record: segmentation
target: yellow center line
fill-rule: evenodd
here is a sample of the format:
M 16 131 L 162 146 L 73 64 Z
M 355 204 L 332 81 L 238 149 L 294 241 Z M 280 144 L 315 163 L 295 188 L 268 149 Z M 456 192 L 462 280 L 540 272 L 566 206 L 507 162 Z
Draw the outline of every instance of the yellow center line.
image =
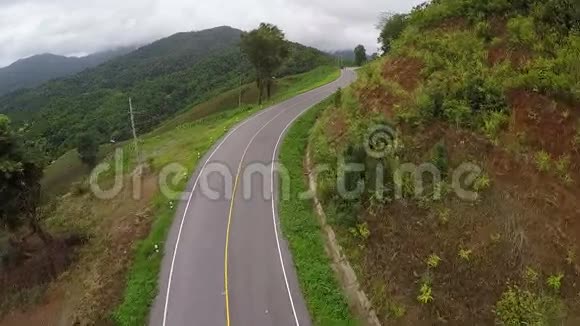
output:
M 226 316 L 226 326 L 230 326 L 229 290 L 228 287 L 228 253 L 231 224 L 235 199 L 240 175 L 244 160 L 247 153 L 254 140 L 268 125 L 282 114 L 302 105 L 304 101 L 300 101 L 292 105 L 277 114 L 263 125 L 253 136 L 250 140 L 243 153 L 239 163 L 233 188 L 229 211 L 227 224 L 225 245 L 224 254 L 224 288 L 225 294 Z M 312 95 L 318 93 L 323 88 L 332 84 L 328 84 L 314 91 L 304 93 Z
M 226 313 L 226 326 L 230 326 L 230 316 L 229 301 L 228 278 L 228 256 L 229 238 L 234 205 L 238 182 L 241 169 L 244 159 L 246 153 L 244 152 L 238 168 L 235 180 L 230 205 L 227 225 L 226 234 L 225 250 L 224 259 L 224 283 L 225 291 Z

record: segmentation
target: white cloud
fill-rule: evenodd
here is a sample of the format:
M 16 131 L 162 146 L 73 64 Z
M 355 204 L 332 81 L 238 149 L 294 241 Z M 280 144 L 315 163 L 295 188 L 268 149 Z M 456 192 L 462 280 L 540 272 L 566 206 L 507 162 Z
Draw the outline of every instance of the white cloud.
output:
M 20 58 L 47 52 L 65 55 L 94 52 L 124 45 L 143 44 L 179 32 L 203 29 L 223 25 L 227 25 L 247 30 L 255 27 L 261 22 L 274 23 L 284 30 L 288 39 L 326 50 L 351 48 L 360 43 L 367 47 L 368 53 L 377 49 L 376 39 L 378 34 L 374 27 L 381 11 L 404 12 L 423 1 L 369 0 L 365 1 L 327 0 L 219 0 L 202 1 L 182 0 L 51 0 L 0 0 L 0 66 L 6 65 Z

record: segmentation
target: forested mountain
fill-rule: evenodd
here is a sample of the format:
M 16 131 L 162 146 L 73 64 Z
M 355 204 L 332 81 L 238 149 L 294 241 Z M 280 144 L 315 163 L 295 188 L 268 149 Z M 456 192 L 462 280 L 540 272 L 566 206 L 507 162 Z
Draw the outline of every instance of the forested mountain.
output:
M 86 132 L 94 133 L 100 142 L 105 142 L 112 138 L 119 140 L 128 138 L 130 134 L 128 115 L 128 98 L 132 96 L 137 115 L 137 127 L 143 133 L 173 114 L 220 92 L 238 85 L 241 74 L 245 82 L 255 79 L 252 67 L 241 55 L 239 44 L 242 31 L 226 26 L 195 32 L 179 33 L 140 48 L 133 52 L 71 77 L 52 81 L 33 89 L 19 91 L 0 97 L 0 112 L 8 115 L 15 121 L 28 123 L 28 137 L 36 139 L 44 138 L 52 155 L 57 155 L 73 147 L 79 134 Z M 290 56 L 283 68 L 277 73 L 281 76 L 307 71 L 319 65 L 331 63 L 332 59 L 318 50 L 293 43 L 290 48 Z
M 353 63 L 355 59 L 354 48 L 352 49 L 336 50 L 336 51 L 329 53 L 333 56 L 336 57 L 341 58 L 344 60 L 353 61 Z
M 0 95 L 4 94 L 24 88 L 29 88 L 38 86 L 47 81 L 57 78 L 69 76 L 77 73 L 89 68 L 95 67 L 111 59 L 128 53 L 135 49 L 132 47 L 123 47 L 113 50 L 100 52 L 82 57 L 68 57 L 46 53 L 19 60 L 8 66 L 0 69 Z

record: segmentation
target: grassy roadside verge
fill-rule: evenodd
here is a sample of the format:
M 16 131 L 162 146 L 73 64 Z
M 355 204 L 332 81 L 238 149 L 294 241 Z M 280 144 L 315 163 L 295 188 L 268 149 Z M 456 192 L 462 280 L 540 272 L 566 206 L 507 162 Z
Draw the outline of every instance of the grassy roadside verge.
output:
M 168 199 L 159 193 L 155 198 L 154 213 L 154 220 L 148 237 L 136 245 L 133 261 L 128 274 L 127 283 L 122 302 L 113 313 L 113 320 L 120 325 L 142 325 L 146 324 L 150 306 L 157 293 L 157 284 L 162 260 L 163 244 L 173 220 L 176 205 L 170 204 Z M 168 163 L 179 163 L 186 167 L 189 175 L 193 172 L 199 160 L 210 147 L 232 127 L 260 109 L 256 107 L 247 107 L 239 110 L 227 110 L 204 119 L 193 122 L 187 122 L 166 132 L 152 132 L 150 136 L 145 138 L 143 147 L 146 152 L 156 153 L 152 160 L 153 170 L 157 171 Z M 287 85 L 282 88 L 266 106 L 276 103 L 325 84 L 337 78 L 340 74 L 337 68 L 321 67 L 309 73 L 295 76 L 290 80 L 286 80 Z M 188 178 L 184 178 L 176 187 L 182 191 Z
M 330 258 L 326 255 L 321 231 L 311 201 L 300 199 L 298 195 L 308 190 L 308 186 L 303 173 L 303 164 L 310 131 L 316 120 L 319 113 L 329 105 L 330 101 L 326 100 L 312 108 L 296 121 L 289 131 L 281 148 L 280 161 L 289 171 L 291 188 L 289 200 L 282 200 L 279 204 L 279 213 L 282 230 L 289 244 L 297 271 L 300 285 L 313 321 L 314 325 L 357 325 L 351 314 L 348 305 L 332 270 Z

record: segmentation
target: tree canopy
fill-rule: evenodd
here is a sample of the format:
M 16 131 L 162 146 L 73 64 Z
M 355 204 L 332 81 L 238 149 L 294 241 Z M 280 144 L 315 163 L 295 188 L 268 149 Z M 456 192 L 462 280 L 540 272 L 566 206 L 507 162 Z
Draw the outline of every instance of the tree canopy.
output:
M 261 23 L 258 28 L 242 35 L 241 44 L 241 48 L 256 71 L 256 79 L 259 90 L 259 103 L 261 104 L 263 89 L 266 87 L 268 99 L 270 96 L 271 86 L 271 82 L 277 69 L 281 67 L 284 61 L 289 56 L 289 50 L 288 43 L 285 39 L 284 33 L 276 26 L 268 23 Z
M 366 50 L 364 46 L 363 45 L 359 45 L 354 49 L 355 57 L 355 62 L 357 66 L 360 66 L 364 64 L 367 60 Z
M 25 224 L 29 226 L 34 233 L 39 233 L 42 239 L 46 239 L 37 221 L 37 209 L 40 203 L 40 180 L 43 174 L 44 162 L 43 152 L 38 147 L 38 143 L 25 143 L 20 136 L 19 132 L 12 130 L 10 120 L 4 115 L 0 115 L 0 199 L 0 222 L 4 228 L 12 231 L 17 229 Z
M 380 34 L 378 40 L 380 43 L 383 54 L 388 53 L 391 47 L 392 41 L 398 38 L 403 31 L 407 24 L 407 19 L 408 15 L 404 14 L 399 14 L 383 13 L 380 19 L 378 26 L 380 30 Z
M 88 132 L 82 133 L 79 137 L 77 147 L 77 151 L 82 162 L 91 167 L 95 165 L 97 161 L 97 157 L 99 148 L 99 145 L 97 141 L 97 136 L 95 132 Z

